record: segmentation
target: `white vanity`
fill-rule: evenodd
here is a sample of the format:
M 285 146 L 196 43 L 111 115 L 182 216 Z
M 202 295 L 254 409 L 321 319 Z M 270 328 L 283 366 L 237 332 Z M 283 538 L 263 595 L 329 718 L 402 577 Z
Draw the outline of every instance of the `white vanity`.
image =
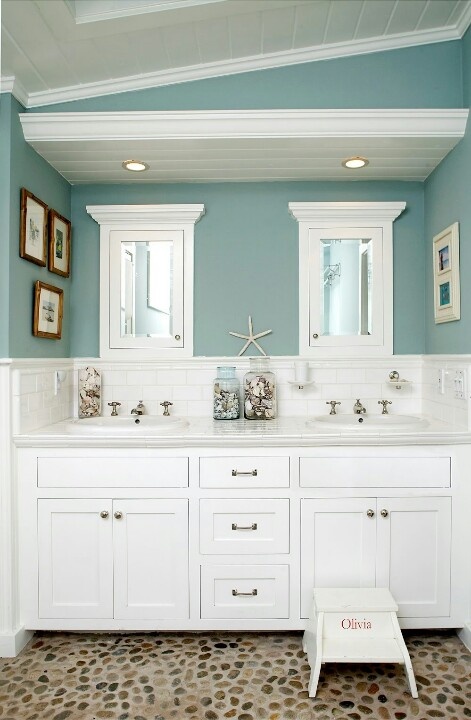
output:
M 220 422 L 197 418 L 175 429 L 142 428 L 114 435 L 112 431 L 72 430 L 69 422 L 17 437 L 20 534 L 20 576 L 22 619 L 27 629 L 100 630 L 198 630 L 219 629 L 276 630 L 305 628 L 313 586 L 389 587 L 399 606 L 399 618 L 403 628 L 463 627 L 469 607 L 468 551 L 471 544 L 471 528 L 466 509 L 471 499 L 469 434 L 433 424 L 407 431 L 379 427 L 367 430 L 327 426 L 292 417 L 271 422 L 230 421 Z

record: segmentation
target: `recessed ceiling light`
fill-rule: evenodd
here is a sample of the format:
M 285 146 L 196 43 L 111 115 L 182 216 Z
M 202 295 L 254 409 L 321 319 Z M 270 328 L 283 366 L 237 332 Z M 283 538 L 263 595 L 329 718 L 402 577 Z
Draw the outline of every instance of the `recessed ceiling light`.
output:
M 370 163 L 366 158 L 359 156 L 355 156 L 345 159 L 347 160 L 342 161 L 342 165 L 347 168 L 352 169 L 358 169 L 364 167 Z
M 122 163 L 122 167 L 128 171 L 137 172 L 141 172 L 149 169 L 149 165 L 144 162 L 136 160 L 127 160 Z

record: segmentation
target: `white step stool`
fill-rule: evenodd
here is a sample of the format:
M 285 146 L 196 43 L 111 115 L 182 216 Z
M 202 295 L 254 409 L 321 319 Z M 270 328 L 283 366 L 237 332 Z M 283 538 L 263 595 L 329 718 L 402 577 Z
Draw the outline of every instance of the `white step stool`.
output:
M 313 593 L 313 608 L 303 638 L 303 650 L 307 653 L 311 671 L 308 691 L 309 697 L 315 697 L 322 663 L 333 662 L 371 663 L 375 662 L 398 663 L 404 665 L 412 697 L 417 698 L 418 694 L 413 670 L 409 654 L 402 635 L 396 615 L 398 608 L 388 588 L 314 588 Z

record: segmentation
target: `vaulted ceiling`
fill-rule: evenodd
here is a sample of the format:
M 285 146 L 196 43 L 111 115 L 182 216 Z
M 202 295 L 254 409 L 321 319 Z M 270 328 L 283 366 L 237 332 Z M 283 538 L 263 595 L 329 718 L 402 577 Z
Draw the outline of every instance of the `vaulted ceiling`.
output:
M 254 70 L 461 38 L 471 21 L 471 0 L 2 0 L 2 90 L 12 92 L 27 108 L 108 94 Z M 203 182 L 266 180 L 393 179 L 424 180 L 465 133 L 467 111 L 458 109 L 447 111 L 381 111 L 355 115 L 353 111 L 267 111 L 208 113 L 91 114 L 83 113 L 27 113 L 21 117 L 26 140 L 71 183 L 96 182 Z M 366 155 L 371 163 L 358 174 L 345 169 L 340 162 L 350 155 Z M 150 170 L 137 176 L 122 169 L 121 162 L 134 157 L 149 163 Z
M 3 89 L 10 90 L 28 107 L 105 94 L 245 71 L 459 38 L 471 22 L 471 0 L 2 0 L 2 63 Z

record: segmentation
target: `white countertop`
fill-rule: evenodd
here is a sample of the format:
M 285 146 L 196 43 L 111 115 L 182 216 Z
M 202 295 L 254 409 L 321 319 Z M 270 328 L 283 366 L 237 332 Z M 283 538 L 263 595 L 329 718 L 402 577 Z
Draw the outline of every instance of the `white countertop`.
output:
M 209 447 L 213 446 L 240 447 L 280 446 L 289 447 L 313 447 L 339 445 L 396 445 L 471 444 L 471 433 L 467 428 L 455 426 L 429 419 L 427 427 L 402 429 L 357 427 L 349 428 L 323 427 L 312 422 L 313 418 L 289 417 L 266 421 L 235 420 L 217 421 L 210 418 L 185 418 L 188 424 L 183 428 L 161 431 L 139 428 L 135 433 L 131 427 L 129 433 L 114 435 L 111 428 L 108 434 L 101 428 L 98 434 L 90 424 L 90 432 L 86 430 L 86 419 L 80 421 L 84 429 L 78 434 L 69 432 L 71 419 L 50 425 L 30 433 L 13 436 L 17 447 L 120 447 L 124 448 L 161 447 Z

